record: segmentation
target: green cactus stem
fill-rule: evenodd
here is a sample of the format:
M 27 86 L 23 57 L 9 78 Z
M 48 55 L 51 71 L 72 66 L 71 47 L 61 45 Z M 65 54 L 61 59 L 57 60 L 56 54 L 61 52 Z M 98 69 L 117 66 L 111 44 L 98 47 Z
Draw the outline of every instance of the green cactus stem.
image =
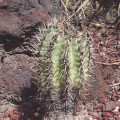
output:
M 57 87 L 58 88 L 63 84 L 66 77 L 65 78 L 64 67 L 65 69 L 64 60 L 64 50 L 63 46 L 64 48 L 65 36 L 63 32 L 62 34 L 58 35 L 56 42 L 54 46 L 54 49 L 52 53 L 52 75 L 53 73 L 52 82 L 53 86 Z

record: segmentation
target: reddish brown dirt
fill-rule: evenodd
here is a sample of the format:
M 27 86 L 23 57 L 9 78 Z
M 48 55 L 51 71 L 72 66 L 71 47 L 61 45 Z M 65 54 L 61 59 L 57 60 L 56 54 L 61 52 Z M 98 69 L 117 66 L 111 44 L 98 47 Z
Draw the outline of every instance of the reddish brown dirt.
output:
M 94 74 L 96 75 L 95 78 L 95 83 L 93 82 L 94 83 L 90 91 L 90 98 L 93 96 L 92 99 L 89 99 L 88 100 L 89 96 L 88 94 L 87 101 L 89 101 L 93 99 L 97 102 L 95 104 L 94 102 L 93 110 L 89 110 L 88 108 L 88 113 L 90 114 L 95 118 L 99 120 L 111 120 L 111 119 L 115 120 L 119 120 L 120 118 L 120 32 L 113 29 L 110 29 L 106 26 L 99 29 L 97 29 L 93 27 L 89 29 L 91 33 L 93 40 L 92 38 L 93 50 L 93 57 L 95 61 L 96 61 Z

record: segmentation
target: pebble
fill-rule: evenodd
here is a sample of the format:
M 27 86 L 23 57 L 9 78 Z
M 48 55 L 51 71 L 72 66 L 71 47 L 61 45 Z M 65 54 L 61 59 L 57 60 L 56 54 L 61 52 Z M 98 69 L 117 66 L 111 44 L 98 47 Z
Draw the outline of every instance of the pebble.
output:
M 29 118 L 27 118 L 27 120 L 32 120 Z
M 113 111 L 116 107 L 116 102 L 112 101 L 108 102 L 107 102 L 103 108 L 103 111 Z
M 98 108 L 102 109 L 104 105 L 104 104 L 101 103 L 97 105 L 97 109 Z
M 37 112 L 35 112 L 34 115 L 35 117 L 39 117 L 39 113 Z
M 120 99 L 117 101 L 120 102 Z
M 120 109 L 117 105 L 116 108 L 111 112 L 119 112 L 119 108 Z
M 115 120 L 120 120 L 120 117 L 118 116 L 114 116 Z
M 24 112 L 23 113 L 22 111 L 21 116 L 24 116 Z
M 109 112 L 103 112 L 102 115 L 104 117 L 112 117 L 112 114 Z
M 37 107 L 37 111 L 41 110 L 40 109 L 40 107 Z

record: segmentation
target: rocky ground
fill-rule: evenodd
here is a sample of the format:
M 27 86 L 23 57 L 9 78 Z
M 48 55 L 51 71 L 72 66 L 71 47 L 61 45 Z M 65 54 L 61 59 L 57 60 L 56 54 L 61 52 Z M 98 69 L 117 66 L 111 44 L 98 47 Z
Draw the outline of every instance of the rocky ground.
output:
M 38 26 L 41 26 L 42 23 L 46 23 L 52 20 L 55 15 L 58 19 L 63 15 L 63 11 L 64 7 L 60 7 L 59 3 L 55 0 L 33 0 L 14 0 L 0 0 L 0 120 L 42 120 L 45 111 L 36 103 L 35 96 L 37 92 L 36 79 L 37 81 L 37 67 L 36 65 L 38 52 L 34 44 L 37 44 L 37 40 L 34 36 L 37 31 Z M 118 16 L 118 10 L 119 0 L 102 0 L 98 2 L 94 2 L 92 7 L 88 7 L 90 8 L 85 11 L 85 17 L 83 21 L 78 18 L 78 16 L 71 18 L 75 27 L 83 30 L 87 30 L 88 35 L 90 39 L 92 50 L 92 59 L 95 61 L 94 66 L 94 81 L 95 82 L 91 81 L 91 86 L 84 93 L 86 97 L 81 99 L 78 103 L 76 110 L 76 116 L 72 119 L 69 114 L 66 118 L 72 120 L 120 120 L 120 20 Z M 74 14 L 70 11 L 76 10 L 79 5 L 79 0 L 72 0 L 75 1 L 68 6 L 69 14 L 70 15 Z M 60 120 L 63 119 L 61 114 Z

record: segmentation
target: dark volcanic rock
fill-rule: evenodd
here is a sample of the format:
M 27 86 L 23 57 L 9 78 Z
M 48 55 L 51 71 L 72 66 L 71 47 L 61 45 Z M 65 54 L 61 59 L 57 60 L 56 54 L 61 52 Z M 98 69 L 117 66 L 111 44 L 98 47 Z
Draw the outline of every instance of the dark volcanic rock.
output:
M 26 13 L 22 13 L 20 17 L 23 22 L 24 20 L 23 28 L 26 28 L 34 26 L 39 23 L 41 22 L 39 21 L 47 21 L 49 18 L 49 16 L 47 12 L 43 12 L 39 9 L 37 8 L 33 8 Z
M 13 36 L 19 36 L 23 33 L 22 28 L 22 20 L 17 16 L 15 14 L 5 10 L 0 10 L 0 35 L 9 35 L 9 34 Z
M 60 11 L 58 4 L 56 8 L 56 4 L 55 0 L 53 3 L 51 0 L 3 0 L 1 1 L 0 2 L 0 36 L 3 35 L 7 35 L 9 34 L 15 36 L 20 37 L 20 35 L 24 33 L 26 28 L 28 27 L 32 27 L 44 21 L 46 22 L 47 21 L 51 18 L 49 17 L 57 14 L 57 11 Z
M 10 94 L 8 93 L 16 94 L 22 96 L 27 96 L 32 92 L 31 94 L 34 93 L 30 90 L 33 90 L 32 81 L 35 76 L 36 73 L 35 72 L 33 61 L 34 60 L 26 55 L 20 54 L 18 55 L 9 56 L 4 59 L 4 63 L 0 66 L 0 92 L 1 90 L 3 95 L 3 93 L 7 93 Z M 6 97 L 5 95 L 4 97 Z
M 45 23 L 50 20 L 51 20 L 53 16 L 58 16 L 58 13 L 60 13 L 60 7 L 58 1 L 59 0 L 0 0 L 0 99 L 8 98 L 7 97 L 8 94 L 15 94 L 19 96 L 30 96 L 34 91 L 35 93 L 35 86 L 32 82 L 33 80 L 33 76 L 37 77 L 38 76 L 34 76 L 37 74 L 35 69 L 33 69 L 35 61 L 35 57 L 32 58 L 35 52 L 34 46 L 32 45 L 37 44 L 35 38 L 32 37 L 34 32 L 35 32 L 36 26 L 43 22 Z

